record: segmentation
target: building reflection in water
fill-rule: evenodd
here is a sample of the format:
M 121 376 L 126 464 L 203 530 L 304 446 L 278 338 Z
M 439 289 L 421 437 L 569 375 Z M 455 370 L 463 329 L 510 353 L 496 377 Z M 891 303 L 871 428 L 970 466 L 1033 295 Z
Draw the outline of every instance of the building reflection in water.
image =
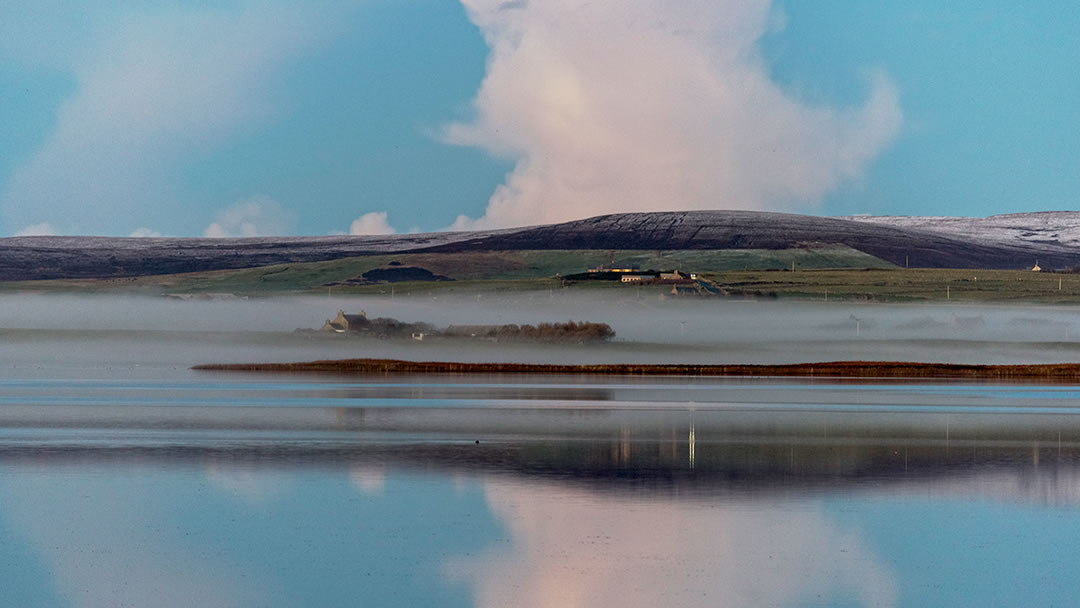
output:
M 696 446 L 695 429 L 692 417 L 693 413 L 691 411 L 691 421 L 688 440 L 689 458 L 689 469 L 695 469 L 695 450 Z

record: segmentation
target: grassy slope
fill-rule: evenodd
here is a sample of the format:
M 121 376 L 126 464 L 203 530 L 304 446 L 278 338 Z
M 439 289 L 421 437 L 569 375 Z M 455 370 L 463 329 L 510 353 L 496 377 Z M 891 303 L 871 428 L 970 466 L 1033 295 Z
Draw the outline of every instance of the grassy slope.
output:
M 868 299 L 880 301 L 913 301 L 944 300 L 978 302 L 1005 302 L 1080 303 L 1080 275 L 1037 273 L 1025 271 L 924 269 L 891 269 L 893 270 L 776 272 L 737 272 L 713 274 L 708 276 L 732 295 L 769 295 L 824 300 L 827 289 L 829 299 Z
M 12 282 L 0 284 L 0 288 L 8 290 L 59 291 L 118 291 L 144 293 L 230 293 L 242 295 L 325 292 L 325 284 L 357 278 L 366 271 L 397 261 L 406 266 L 418 266 L 454 279 L 449 282 L 411 282 L 394 284 L 395 293 L 461 292 L 545 289 L 561 285 L 553 276 L 582 272 L 613 258 L 620 263 L 635 264 L 642 268 L 671 269 L 699 272 L 715 272 L 748 268 L 789 268 L 794 259 L 798 268 L 881 268 L 890 266 L 876 258 L 848 248 L 835 247 L 817 249 L 767 250 L 600 251 L 596 250 L 563 251 L 547 250 L 362 256 L 323 262 L 288 264 L 246 269 L 118 279 Z M 334 293 L 389 293 L 391 285 L 333 286 Z M 609 282 L 598 283 L 590 287 L 617 287 Z

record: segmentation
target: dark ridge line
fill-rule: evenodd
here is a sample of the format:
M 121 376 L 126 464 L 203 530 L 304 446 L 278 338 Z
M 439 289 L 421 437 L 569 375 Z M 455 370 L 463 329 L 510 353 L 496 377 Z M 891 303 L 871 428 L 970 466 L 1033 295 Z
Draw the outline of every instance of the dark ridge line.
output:
M 282 363 L 207 364 L 194 366 L 193 370 L 208 371 L 279 372 L 310 372 L 361 375 L 418 374 L 531 374 L 572 375 L 647 376 L 856 378 L 914 379 L 932 378 L 1006 380 L 1067 380 L 1080 381 L 1080 363 L 1021 365 L 980 365 L 909 362 L 853 361 L 772 365 L 615 364 L 568 365 L 564 364 L 472 363 L 445 361 L 414 361 L 363 358 Z

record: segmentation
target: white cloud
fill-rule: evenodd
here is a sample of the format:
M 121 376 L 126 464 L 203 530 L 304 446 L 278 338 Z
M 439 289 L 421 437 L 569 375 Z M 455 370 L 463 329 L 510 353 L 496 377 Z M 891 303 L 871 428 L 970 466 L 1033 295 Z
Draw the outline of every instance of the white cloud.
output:
M 0 195 L 0 209 L 8 226 L 26 225 L 46 217 L 64 217 L 64 232 L 111 233 L 125 220 L 136 226 L 152 209 L 159 222 L 183 220 L 185 211 L 175 167 L 237 133 L 266 121 L 277 109 L 274 75 L 324 38 L 334 26 L 333 10 L 307 10 L 286 4 L 241 2 L 231 7 L 199 7 L 182 4 L 151 11 L 137 3 L 103 8 L 82 28 L 96 34 L 80 36 L 76 44 L 60 37 L 67 29 L 52 24 L 56 7 L 19 10 L 39 16 L 22 20 L 31 30 L 10 46 L 0 45 L 0 57 L 56 65 L 69 72 L 77 84 L 74 94 L 60 106 L 52 133 L 25 164 L 17 168 Z M 55 53 L 39 52 L 52 41 L 65 50 Z M 35 34 L 45 38 L 46 43 L 31 44 Z
M 149 228 L 145 227 L 139 227 L 130 234 L 129 237 L 138 238 L 158 238 L 162 236 L 162 234 Z
M 386 212 L 370 212 L 361 216 L 352 222 L 349 230 L 349 234 L 354 235 L 389 235 L 397 232 L 388 222 Z
M 203 236 L 214 238 L 270 236 L 286 235 L 292 232 L 296 223 L 295 213 L 283 208 L 277 201 L 263 194 L 248 199 L 240 201 L 233 205 L 218 212 L 214 221 L 204 231 Z
M 448 125 L 443 135 L 449 143 L 476 147 L 516 161 L 515 169 L 493 194 L 482 219 L 458 218 L 454 228 L 485 228 L 567 220 L 606 212 L 722 208 L 770 209 L 793 208 L 816 203 L 844 180 L 858 177 L 865 166 L 898 134 L 902 119 L 897 90 L 881 72 L 870 77 L 868 98 L 861 107 L 839 109 L 803 103 L 773 82 L 757 45 L 764 34 L 783 25 L 767 0 L 629 0 L 621 2 L 462 0 L 471 18 L 481 29 L 491 50 L 486 76 L 474 102 L 476 117 L 472 122 Z
M 52 236 L 58 234 L 55 228 L 50 222 L 43 222 L 37 224 L 29 225 L 15 232 L 14 236 Z

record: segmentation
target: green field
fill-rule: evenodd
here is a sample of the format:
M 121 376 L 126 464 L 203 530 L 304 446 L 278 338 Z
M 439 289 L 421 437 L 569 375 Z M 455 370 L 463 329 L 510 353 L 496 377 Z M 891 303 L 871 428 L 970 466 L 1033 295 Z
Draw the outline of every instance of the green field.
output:
M 783 250 L 563 251 L 515 251 L 361 256 L 322 262 L 288 264 L 246 269 L 115 279 L 0 282 L 0 290 L 10 292 L 181 294 L 230 294 L 238 296 L 263 296 L 289 294 L 391 294 L 401 297 L 551 290 L 616 290 L 640 296 L 671 293 L 671 286 L 629 286 L 613 281 L 566 281 L 561 278 L 610 261 L 647 269 L 678 269 L 685 272 L 697 272 L 725 296 L 887 302 L 918 301 L 1080 303 L 1080 275 L 991 270 L 900 269 L 853 249 L 833 247 Z M 455 280 L 365 284 L 347 284 L 372 269 L 393 267 L 419 267 Z
M 268 295 L 294 293 L 391 293 L 399 294 L 447 292 L 512 291 L 554 288 L 564 285 L 556 276 L 585 272 L 588 268 L 610 262 L 635 265 L 643 269 L 678 269 L 685 272 L 712 273 L 751 268 L 764 269 L 799 268 L 884 268 L 892 266 L 876 258 L 848 248 L 828 247 L 785 250 L 739 250 L 605 251 L 593 250 L 559 251 L 543 250 L 362 256 L 323 262 L 287 264 L 246 269 L 113 279 L 34 281 L 0 283 L 0 289 L 9 291 L 92 292 L 130 292 L 148 294 L 187 294 L 226 293 L 238 295 Z M 409 282 L 369 285 L 333 285 L 356 279 L 369 270 L 388 267 L 393 261 L 403 266 L 420 267 L 455 280 L 442 282 Z M 619 287 L 609 282 L 589 282 L 590 288 Z
M 771 272 L 765 271 L 714 273 L 706 275 L 730 296 L 776 297 L 821 300 L 829 299 L 882 301 L 887 302 L 922 301 L 995 302 L 1036 302 L 1050 304 L 1065 304 L 1080 303 L 1080 275 L 1070 274 L 1035 273 L 1027 271 L 926 269 L 892 269 L 888 270 L 816 270 L 789 272 Z

